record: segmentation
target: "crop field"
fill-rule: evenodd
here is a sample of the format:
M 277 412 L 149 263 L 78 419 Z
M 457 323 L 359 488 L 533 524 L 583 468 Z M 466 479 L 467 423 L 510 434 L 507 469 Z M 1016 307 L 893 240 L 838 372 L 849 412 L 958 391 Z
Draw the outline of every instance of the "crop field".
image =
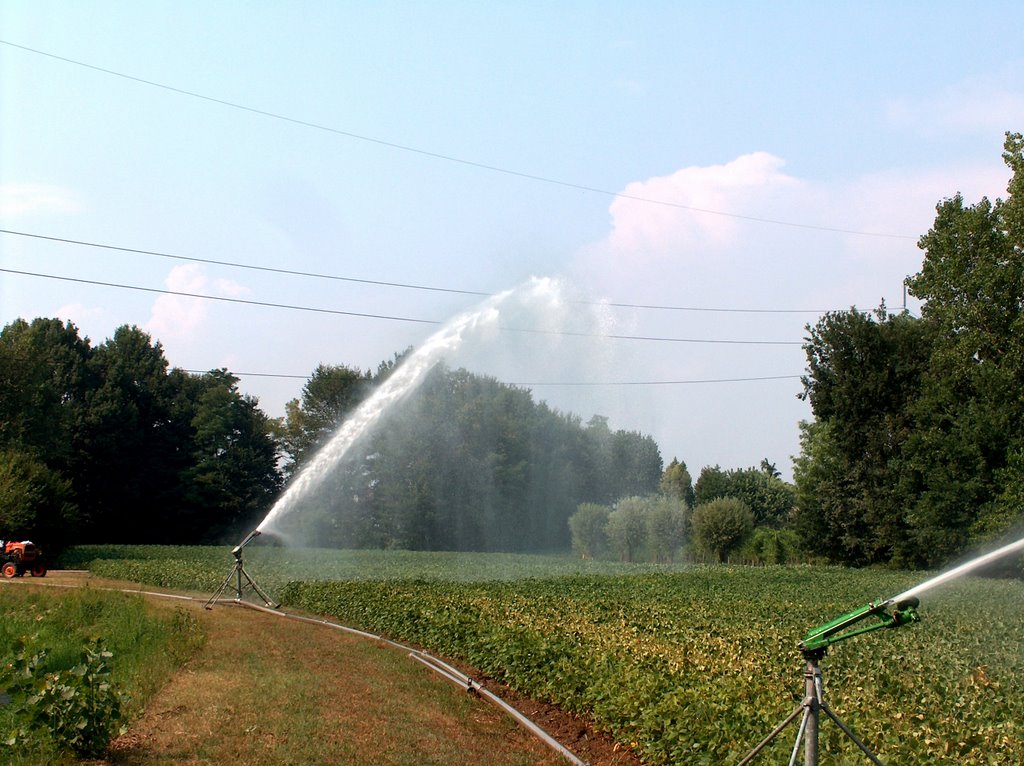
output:
M 568 555 L 536 555 L 493 553 L 420 552 L 397 550 L 358 550 L 302 549 L 252 545 L 245 549 L 245 565 L 262 587 L 276 591 L 293 580 L 420 580 L 454 582 L 473 582 L 589 574 L 629 574 L 682 570 L 683 565 L 633 564 L 581 559 Z M 66 568 L 87 568 L 100 576 L 187 590 L 214 591 L 235 564 L 228 547 L 216 546 L 158 546 L 90 545 L 72 548 L 61 556 L 61 565 Z
M 467 663 L 521 691 L 587 715 L 650 763 L 734 764 L 798 704 L 803 692 L 803 661 L 795 645 L 808 630 L 875 599 L 892 596 L 925 579 L 926 574 L 810 567 L 778 568 L 714 567 L 642 569 L 559 558 L 375 552 L 286 551 L 267 549 L 246 558 L 246 568 L 288 606 L 335 617 L 341 622 L 409 642 Z M 871 633 L 834 646 L 822 662 L 829 705 L 889 764 L 999 764 L 1024 762 L 1024 584 L 967 577 L 922 595 L 919 624 Z M 156 549 L 79 550 L 79 555 L 104 554 L 89 566 L 99 574 L 188 589 L 216 589 L 233 560 L 221 549 Z M 822 720 L 822 764 L 863 764 L 865 760 L 830 721 Z M 793 726 L 756 763 L 786 762 L 796 733 Z

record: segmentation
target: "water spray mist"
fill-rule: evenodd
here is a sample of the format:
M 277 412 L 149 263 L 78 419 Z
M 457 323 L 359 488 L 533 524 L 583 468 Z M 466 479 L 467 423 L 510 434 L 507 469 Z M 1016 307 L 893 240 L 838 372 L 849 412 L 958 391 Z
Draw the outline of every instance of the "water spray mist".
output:
M 519 288 L 490 296 L 474 309 L 457 316 L 432 335 L 400 364 L 383 383 L 341 425 L 329 440 L 302 469 L 260 523 L 232 552 L 236 563 L 220 588 L 206 604 L 210 607 L 233 582 L 237 602 L 242 598 L 243 586 L 248 586 L 259 595 L 267 605 L 277 607 L 245 570 L 242 561 L 242 550 L 258 536 L 265 532 L 276 532 L 275 524 L 298 508 L 302 499 L 318 489 L 352 449 L 381 419 L 391 408 L 419 386 L 430 371 L 444 358 L 459 349 L 468 335 L 474 332 L 492 336 L 504 328 L 499 326 L 503 309 L 512 309 L 515 297 L 531 304 L 549 306 L 561 302 L 561 287 L 557 280 L 535 277 Z

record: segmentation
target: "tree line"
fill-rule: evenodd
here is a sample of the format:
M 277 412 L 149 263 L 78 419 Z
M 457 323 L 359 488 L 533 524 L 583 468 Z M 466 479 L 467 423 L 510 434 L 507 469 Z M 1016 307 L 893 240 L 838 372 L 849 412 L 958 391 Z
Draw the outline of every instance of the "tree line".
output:
M 95 347 L 69 322 L 42 317 L 29 322 L 18 319 L 0 331 L 0 536 L 29 537 L 52 549 L 73 542 L 152 543 L 198 543 L 230 538 L 264 511 L 281 486 L 276 447 L 267 418 L 253 398 L 238 392 L 238 379 L 223 369 L 197 376 L 169 367 L 160 344 L 136 327 L 122 326 L 111 338 Z
M 401 363 L 404 353 L 382 363 L 374 374 L 343 365 L 319 365 L 281 419 L 268 419 L 255 399 L 238 391 L 238 379 L 223 369 L 195 375 L 169 366 L 160 343 L 135 326 L 118 327 L 113 337 L 95 346 L 70 323 L 51 318 L 14 321 L 0 331 L 0 537 L 31 537 L 56 549 L 69 542 L 158 543 L 210 543 L 235 541 L 264 517 L 286 482 L 296 474 L 336 428 Z M 653 492 L 662 475 L 662 458 L 655 440 L 637 432 L 611 431 L 605 418 L 596 416 L 587 423 L 534 401 L 529 391 L 439 364 L 351 459 L 338 467 L 322 493 L 310 499 L 290 530 L 320 545 L 471 550 L 563 550 L 569 548 L 568 518 L 579 504 Z
M 654 492 L 661 478 L 663 463 L 656 441 L 638 432 L 610 429 L 606 418 L 594 416 L 585 425 L 577 415 L 558 412 L 543 402 L 535 402 L 530 391 L 439 363 L 413 393 L 390 409 L 384 422 L 355 447 L 314 494 L 304 500 L 304 510 L 282 521 L 283 532 L 334 546 L 493 551 L 555 551 L 569 548 L 568 518 L 583 502 L 605 502 L 629 494 Z M 288 452 L 288 472 L 293 474 L 330 434 L 334 425 L 401 361 L 401 355 L 379 369 L 376 381 L 349 368 L 318 367 L 304 389 L 302 399 L 292 402 L 280 427 Z

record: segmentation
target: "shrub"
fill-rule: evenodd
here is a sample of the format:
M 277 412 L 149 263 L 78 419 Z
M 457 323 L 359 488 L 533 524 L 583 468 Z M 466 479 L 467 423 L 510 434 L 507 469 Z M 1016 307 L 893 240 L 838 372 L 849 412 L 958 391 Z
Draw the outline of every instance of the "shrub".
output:
M 781 565 L 803 563 L 807 558 L 801 553 L 798 534 L 792 530 L 779 530 L 766 527 L 757 527 L 742 545 L 738 552 L 743 562 L 756 565 Z
M 647 547 L 653 561 L 660 563 L 673 563 L 678 550 L 685 542 L 689 521 L 687 508 L 683 501 L 669 497 L 653 497 L 647 499 Z
M 602 555 L 608 547 L 608 542 L 606 530 L 610 509 L 606 506 L 590 503 L 585 503 L 578 506 L 577 510 L 568 520 L 571 535 L 573 551 L 577 553 L 583 558 L 596 558 Z
M 122 694 L 112 683 L 109 664 L 112 654 L 103 648 L 101 639 L 95 639 L 84 646 L 79 664 L 69 670 L 43 674 L 38 671 L 46 655 L 46 649 L 35 651 L 24 641 L 17 642 L 13 661 L 4 671 L 4 681 L 20 726 L 6 738 L 5 745 L 12 747 L 27 745 L 35 736 L 47 737 L 58 751 L 71 751 L 81 757 L 97 757 L 106 750 L 121 718 Z
M 72 501 L 71 484 L 28 453 L 14 450 L 1 450 L 0 455 L 0 530 L 10 539 L 33 539 L 52 555 L 66 543 L 77 519 L 77 508 Z
M 723 563 L 727 562 L 729 553 L 738 547 L 754 528 L 754 517 L 749 507 L 742 501 L 735 498 L 727 497 L 713 500 L 696 507 L 691 520 L 695 541 L 713 554 Z
M 619 501 L 616 508 L 608 515 L 607 532 L 610 545 L 622 561 L 629 562 L 636 561 L 639 557 L 640 551 L 647 538 L 647 528 L 645 507 L 643 498 L 634 497 L 624 499 Z

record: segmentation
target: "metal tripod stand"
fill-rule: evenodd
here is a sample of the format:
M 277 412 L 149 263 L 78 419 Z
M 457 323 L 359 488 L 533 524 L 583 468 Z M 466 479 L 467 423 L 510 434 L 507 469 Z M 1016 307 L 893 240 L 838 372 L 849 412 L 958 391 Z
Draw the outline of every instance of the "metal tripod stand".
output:
M 261 533 L 257 530 L 251 533 L 238 546 L 231 550 L 236 562 L 219 588 L 205 604 L 205 609 L 212 609 L 213 605 L 234 582 L 235 602 L 241 602 L 243 595 L 243 580 L 248 587 L 259 596 L 268 607 L 276 609 L 280 606 L 265 593 L 244 568 L 242 553 L 243 548 L 257 536 Z
M 788 765 L 795 766 L 802 742 L 804 746 L 804 766 L 818 766 L 820 712 L 824 711 L 867 757 L 875 766 L 883 766 L 880 760 L 854 732 L 833 712 L 824 699 L 823 681 L 819 662 L 825 653 L 825 648 L 803 651 L 806 664 L 804 675 L 804 698 L 792 713 L 786 718 L 737 765 L 746 766 L 791 723 L 802 713 L 797 736 Z

